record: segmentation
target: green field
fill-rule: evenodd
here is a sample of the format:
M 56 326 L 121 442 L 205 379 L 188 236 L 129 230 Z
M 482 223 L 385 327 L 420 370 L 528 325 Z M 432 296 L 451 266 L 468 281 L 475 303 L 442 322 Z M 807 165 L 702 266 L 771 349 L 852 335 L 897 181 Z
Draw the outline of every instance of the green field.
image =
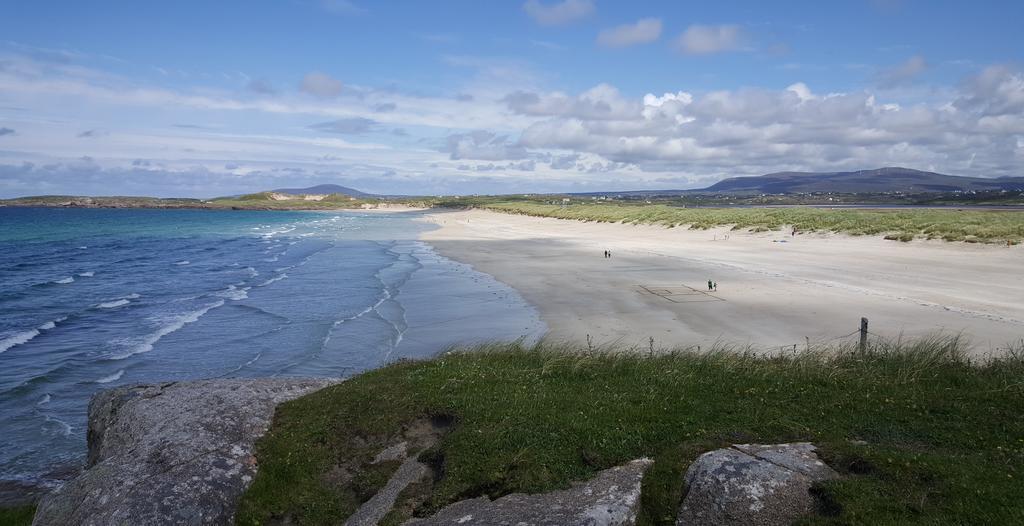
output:
M 419 456 L 443 474 L 433 485 L 406 492 L 404 509 L 422 516 L 460 499 L 549 490 L 592 476 L 597 471 L 645 456 L 656 459 L 643 482 L 642 524 L 670 524 L 684 491 L 681 477 L 689 463 L 702 452 L 732 443 L 815 442 L 824 458 L 844 476 L 823 486 L 819 493 L 831 514 L 809 517 L 805 524 L 1024 524 L 1024 381 L 1024 352 L 1018 349 L 1005 358 L 974 364 L 964 357 L 957 339 L 940 339 L 898 344 L 874 342 L 865 353 L 852 348 L 812 349 L 801 354 L 766 358 L 734 351 L 651 353 L 619 353 L 543 343 L 534 348 L 494 345 L 465 352 L 449 353 L 430 361 L 399 363 L 367 373 L 279 407 L 272 428 L 256 447 L 261 470 L 239 507 L 238 524 L 338 524 L 384 483 L 398 462 L 369 466 L 370 459 L 412 423 L 427 418 L 455 422 L 440 443 Z M 397 524 L 404 517 L 394 514 L 386 522 Z
M 1024 211 L 1001 211 L 957 209 L 831 209 L 794 207 L 790 208 L 682 208 L 656 204 L 595 203 L 577 200 L 567 205 L 549 204 L 536 200 L 500 200 L 493 198 L 468 198 L 441 202 L 444 206 L 481 208 L 507 213 L 588 221 L 651 224 L 699 229 L 728 226 L 736 230 L 766 231 L 794 227 L 803 232 L 835 232 L 853 235 L 881 235 L 893 240 L 934 239 L 954 241 L 1015 244 L 1024 241 Z

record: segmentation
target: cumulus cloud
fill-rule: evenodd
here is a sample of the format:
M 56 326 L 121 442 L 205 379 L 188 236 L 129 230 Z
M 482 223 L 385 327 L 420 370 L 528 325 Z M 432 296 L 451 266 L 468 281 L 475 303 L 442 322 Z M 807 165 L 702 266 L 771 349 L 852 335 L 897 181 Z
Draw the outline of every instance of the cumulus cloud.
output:
M 522 6 L 527 14 L 539 24 L 551 26 L 566 24 L 588 16 L 594 12 L 594 6 L 592 0 L 565 0 L 549 4 L 543 3 L 539 0 L 529 0 Z
M 964 84 L 961 95 L 954 103 L 955 107 L 962 109 L 979 113 L 985 117 L 1002 118 L 1018 122 L 1024 121 L 1024 71 L 1004 65 L 994 65 L 986 68 L 977 75 L 970 78 Z M 1017 133 L 1024 133 L 1023 129 L 1018 129 Z
M 15 134 L 15 130 L 11 128 L 5 127 L 0 127 L 0 136 L 12 135 Z
M 503 136 L 484 130 L 471 131 L 473 132 L 452 134 L 447 137 L 442 151 L 448 153 L 451 160 L 471 159 L 476 160 L 518 160 L 528 158 L 528 153 L 524 147 L 511 141 L 507 136 Z
M 341 93 L 343 86 L 342 82 L 324 73 L 318 72 L 311 72 L 304 77 L 301 83 L 301 90 L 306 93 L 319 97 L 328 98 L 336 97 Z
M 308 127 L 315 130 L 338 134 L 363 134 L 374 130 L 377 126 L 377 122 L 371 119 L 358 117 L 340 119 L 314 124 Z
M 892 88 L 911 83 L 929 67 L 923 56 L 916 55 L 897 65 L 881 72 L 878 79 L 879 86 L 883 88 Z
M 616 88 L 607 84 L 601 84 L 574 97 L 558 92 L 543 94 L 519 90 L 508 95 L 502 99 L 513 112 L 531 116 L 548 116 L 559 115 L 608 120 L 627 118 L 635 113 L 639 108 L 638 103 L 622 98 Z
M 689 55 L 704 55 L 736 50 L 741 46 L 743 34 L 739 26 L 735 25 L 719 25 L 715 26 L 699 25 L 691 25 L 678 37 L 675 43 L 677 50 Z
M 1011 68 L 996 65 L 965 82 L 958 97 L 951 102 L 903 105 L 879 100 L 870 92 L 817 94 L 804 83 L 796 83 L 782 90 L 750 89 L 711 92 L 699 95 L 684 92 L 649 94 L 638 100 L 625 97 L 610 87 L 600 87 L 602 111 L 595 111 L 592 90 L 573 96 L 563 94 L 518 93 L 505 99 L 511 108 L 541 118 L 521 132 L 518 144 L 529 149 L 557 150 L 597 156 L 597 160 L 584 163 L 572 157 L 557 156 L 550 159 L 552 169 L 601 169 L 604 161 L 637 167 L 644 171 L 751 174 L 787 169 L 830 168 L 858 168 L 888 165 L 932 167 L 939 158 L 952 173 L 965 166 L 988 175 L 1017 175 L 1024 148 L 1019 137 L 1024 134 L 1024 74 Z
M 377 113 L 383 113 L 392 112 L 397 109 L 397 104 L 390 102 L 383 103 L 378 103 L 373 106 L 373 111 Z
M 662 23 L 660 19 L 654 18 L 645 18 L 639 20 L 635 23 L 622 25 L 602 31 L 598 36 L 597 41 L 599 44 L 607 47 L 623 47 L 652 42 L 659 38 L 662 30 Z

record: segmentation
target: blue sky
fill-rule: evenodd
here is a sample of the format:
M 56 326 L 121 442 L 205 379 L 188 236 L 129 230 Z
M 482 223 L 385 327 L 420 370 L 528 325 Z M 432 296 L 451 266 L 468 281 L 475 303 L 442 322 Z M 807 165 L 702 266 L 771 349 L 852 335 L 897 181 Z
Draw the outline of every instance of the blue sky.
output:
M 357 0 L 286 0 L 257 2 L 9 2 L 0 23 L 0 196 L 63 193 L 213 196 L 275 187 L 334 182 L 373 192 L 443 194 L 701 187 L 725 177 L 788 170 L 836 170 L 898 165 L 957 174 L 993 177 L 1024 174 L 1024 39 L 1019 37 L 1024 3 L 881 0 L 834 2 L 607 2 L 598 0 L 459 2 L 372 2 Z

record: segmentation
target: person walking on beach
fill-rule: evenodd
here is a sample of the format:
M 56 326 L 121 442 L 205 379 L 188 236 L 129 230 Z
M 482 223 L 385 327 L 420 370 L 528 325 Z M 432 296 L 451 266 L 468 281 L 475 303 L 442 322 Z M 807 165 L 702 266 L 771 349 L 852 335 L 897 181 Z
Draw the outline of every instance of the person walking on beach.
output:
M 714 282 L 713 285 L 713 289 L 716 293 L 717 291 L 717 282 Z
M 711 291 L 713 290 L 713 284 L 712 280 L 709 279 L 708 282 L 708 290 Z

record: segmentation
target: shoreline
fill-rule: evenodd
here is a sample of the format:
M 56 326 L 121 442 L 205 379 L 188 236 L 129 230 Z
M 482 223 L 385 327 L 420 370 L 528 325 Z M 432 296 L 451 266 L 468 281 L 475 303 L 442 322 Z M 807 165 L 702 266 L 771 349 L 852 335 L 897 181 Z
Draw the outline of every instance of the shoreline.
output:
M 651 337 L 658 348 L 730 345 L 765 351 L 793 350 L 829 343 L 855 343 L 858 326 L 861 316 L 870 319 L 870 333 L 891 339 L 962 335 L 970 339 L 975 356 L 1001 352 L 1024 337 L 1024 286 L 1004 281 L 1024 253 L 1023 247 L 920 241 L 900 243 L 876 237 L 857 237 L 840 234 L 802 234 L 794 237 L 784 232 L 734 232 L 725 227 L 703 230 L 575 221 L 475 210 L 426 212 L 421 219 L 439 227 L 420 235 L 446 257 L 469 264 L 511 286 L 540 311 L 552 339 L 584 341 L 589 337 L 596 344 L 649 349 Z M 718 291 L 706 291 L 708 279 L 718 282 Z M 612 250 L 612 259 L 602 257 L 605 249 Z

